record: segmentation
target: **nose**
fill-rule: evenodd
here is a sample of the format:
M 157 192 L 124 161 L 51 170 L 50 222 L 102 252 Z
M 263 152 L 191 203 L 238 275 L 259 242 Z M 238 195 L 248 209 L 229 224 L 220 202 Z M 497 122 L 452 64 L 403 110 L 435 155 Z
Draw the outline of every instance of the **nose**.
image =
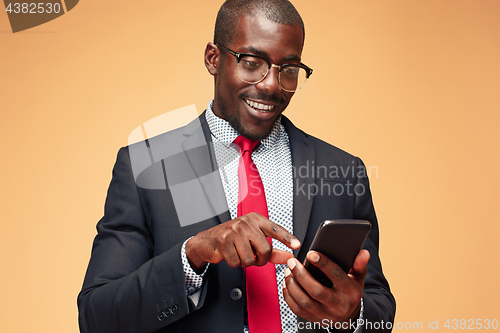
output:
M 282 91 L 280 86 L 278 77 L 279 73 L 279 66 L 274 64 L 272 64 L 270 69 L 265 78 L 260 82 L 256 84 L 257 89 L 265 91 L 268 94 L 272 94 L 281 93 Z

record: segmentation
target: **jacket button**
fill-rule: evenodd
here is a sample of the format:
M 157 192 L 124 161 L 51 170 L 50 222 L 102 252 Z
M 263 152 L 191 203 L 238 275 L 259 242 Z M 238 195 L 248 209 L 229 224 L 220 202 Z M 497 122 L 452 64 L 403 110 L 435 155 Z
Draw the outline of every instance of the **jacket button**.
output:
M 233 300 L 237 300 L 241 299 L 242 295 L 242 291 L 238 288 L 233 288 L 235 289 L 231 290 L 230 295 Z

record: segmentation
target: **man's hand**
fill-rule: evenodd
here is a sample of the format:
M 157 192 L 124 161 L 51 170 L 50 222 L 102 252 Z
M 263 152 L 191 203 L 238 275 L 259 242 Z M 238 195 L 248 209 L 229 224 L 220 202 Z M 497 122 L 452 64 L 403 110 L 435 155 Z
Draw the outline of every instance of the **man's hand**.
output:
M 225 260 L 230 267 L 246 267 L 254 265 L 258 266 L 262 266 L 269 262 L 277 264 L 286 264 L 288 259 L 293 258 L 293 254 L 282 250 L 273 249 L 266 236 L 278 240 L 287 246 L 292 249 L 299 249 L 300 243 L 296 238 L 282 227 L 259 214 L 255 213 L 251 213 L 221 224 L 199 233 L 188 241 L 185 248 L 187 257 L 193 269 L 198 272 L 204 267 L 206 263 L 218 263 Z
M 329 321 L 344 323 L 350 320 L 356 321 L 359 315 L 364 284 L 364 279 L 367 273 L 367 266 L 370 256 L 369 251 L 361 250 L 358 254 L 352 268 L 348 275 L 332 261 L 325 256 L 315 251 L 310 251 L 307 255 L 308 260 L 317 267 L 333 282 L 334 286 L 330 289 L 317 282 L 304 267 L 303 265 L 293 258 L 288 260 L 288 267 L 285 271 L 285 280 L 283 286 L 284 298 L 293 312 L 297 315 L 312 322 L 320 322 L 325 319 Z

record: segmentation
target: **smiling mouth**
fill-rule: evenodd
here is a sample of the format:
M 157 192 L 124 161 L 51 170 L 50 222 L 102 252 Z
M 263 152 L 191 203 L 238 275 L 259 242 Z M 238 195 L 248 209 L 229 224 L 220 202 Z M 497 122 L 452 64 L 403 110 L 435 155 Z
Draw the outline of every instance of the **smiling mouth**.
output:
M 256 110 L 260 112 L 270 112 L 273 110 L 274 106 L 275 105 L 268 105 L 260 103 L 258 103 L 245 99 L 243 100 L 251 107 Z

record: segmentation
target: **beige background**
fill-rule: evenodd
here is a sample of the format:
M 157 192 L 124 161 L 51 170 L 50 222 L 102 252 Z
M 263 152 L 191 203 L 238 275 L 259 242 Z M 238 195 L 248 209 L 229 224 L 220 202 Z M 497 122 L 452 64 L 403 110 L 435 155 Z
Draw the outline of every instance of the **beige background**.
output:
M 383 267 L 398 303 L 396 322 L 422 322 L 425 330 L 429 320 L 439 319 L 441 330 L 446 319 L 499 319 L 499 263 L 500 144 L 498 129 L 500 122 L 500 0 L 295 0 L 306 24 L 306 44 L 302 60 L 316 71 L 303 90 L 296 95 L 286 114 L 301 128 L 360 157 L 372 168 L 371 184 L 380 224 Z M 76 298 L 82 283 L 97 222 L 100 218 L 117 150 L 127 144 L 128 135 L 140 124 L 163 113 L 194 103 L 201 113 L 213 93 L 212 79 L 202 64 L 205 44 L 211 40 L 216 13 L 222 1 L 146 1 L 136 2 L 87 0 L 56 20 L 22 33 L 11 34 L 6 13 L 0 11 L 0 132 L 2 145 L 0 215 L 0 332 L 78 332 Z

